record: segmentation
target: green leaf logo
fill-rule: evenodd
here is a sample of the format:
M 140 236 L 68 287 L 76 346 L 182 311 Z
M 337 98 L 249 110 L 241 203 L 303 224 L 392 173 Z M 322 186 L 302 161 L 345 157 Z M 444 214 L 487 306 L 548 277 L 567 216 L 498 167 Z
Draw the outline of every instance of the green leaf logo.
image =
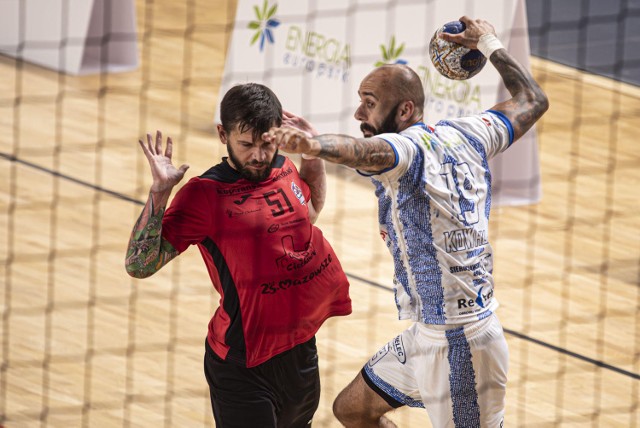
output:
M 277 3 L 272 6 L 269 6 L 268 0 L 264 0 L 263 5 L 261 9 L 257 6 L 254 5 L 254 10 L 257 20 L 250 21 L 247 28 L 256 30 L 250 42 L 250 45 L 254 45 L 259 39 L 260 41 L 259 47 L 261 52 L 264 50 L 265 40 L 270 43 L 274 43 L 273 29 L 280 25 L 280 21 L 274 18 L 273 17 L 277 10 Z
M 403 51 L 405 47 L 405 42 L 396 48 L 396 41 L 395 36 L 392 36 L 389 43 L 388 48 L 383 44 L 380 45 L 382 56 L 382 60 L 375 63 L 375 67 L 387 64 L 407 64 L 407 61 L 399 58 Z

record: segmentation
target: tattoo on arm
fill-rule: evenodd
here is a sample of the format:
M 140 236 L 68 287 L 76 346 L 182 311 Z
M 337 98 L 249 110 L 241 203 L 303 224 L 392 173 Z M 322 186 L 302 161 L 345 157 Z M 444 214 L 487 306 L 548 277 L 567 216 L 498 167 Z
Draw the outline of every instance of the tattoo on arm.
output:
M 326 160 L 369 172 L 379 172 L 385 169 L 393 166 L 396 160 L 394 151 L 388 143 L 381 139 L 377 138 L 355 138 L 343 135 L 321 135 L 314 138 L 320 142 L 321 148 L 318 156 Z
M 512 96 L 511 99 L 497 105 L 493 109 L 503 112 L 511 121 L 514 129 L 515 139 L 521 137 L 542 116 L 549 106 L 547 97 L 529 72 L 520 64 L 504 49 L 499 49 L 491 56 L 490 60 L 500 74 L 506 87 Z
M 165 206 L 154 207 L 154 202 L 153 195 L 150 195 L 149 199 L 135 225 L 131 234 L 127 250 L 125 264 L 127 272 L 132 276 L 138 278 L 144 278 L 150 276 L 159 270 L 163 266 L 179 254 L 168 241 L 164 240 L 161 235 L 162 224 L 162 220 L 165 210 Z

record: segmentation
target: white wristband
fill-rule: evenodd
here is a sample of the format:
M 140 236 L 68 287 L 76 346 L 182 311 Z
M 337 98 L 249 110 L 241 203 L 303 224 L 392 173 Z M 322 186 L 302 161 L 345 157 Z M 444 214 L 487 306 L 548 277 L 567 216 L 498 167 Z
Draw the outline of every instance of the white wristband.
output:
M 309 155 L 305 153 L 302 153 L 301 156 L 304 159 L 309 160 L 318 159 L 315 156 Z
M 498 38 L 494 35 L 490 33 L 481 35 L 477 44 L 477 49 L 488 59 L 496 50 L 504 48 L 504 47 Z

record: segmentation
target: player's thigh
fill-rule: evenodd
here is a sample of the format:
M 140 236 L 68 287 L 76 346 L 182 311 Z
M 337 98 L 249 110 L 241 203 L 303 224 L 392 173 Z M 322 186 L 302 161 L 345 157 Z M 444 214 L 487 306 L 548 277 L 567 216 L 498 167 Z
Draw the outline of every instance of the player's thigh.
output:
M 277 414 L 278 426 L 284 428 L 300 428 L 309 426 L 319 405 L 321 390 L 317 350 L 314 338 L 309 341 L 297 346 L 288 353 L 285 358 L 274 360 L 272 382 L 279 387 L 277 395 L 281 410 Z
M 434 427 L 473 426 L 493 426 L 498 427 L 503 416 L 508 364 L 508 350 L 502 329 L 497 318 L 492 317 L 445 332 L 435 332 L 423 326 L 420 330 L 424 364 L 415 367 L 421 396 Z
M 364 366 L 360 373 L 338 398 L 336 405 L 338 410 L 342 409 L 341 404 L 348 402 L 354 411 L 365 413 L 367 409 L 380 415 L 395 408 L 405 405 L 413 407 L 423 407 L 412 361 L 416 356 L 416 347 L 414 327 L 410 327 L 382 347 Z
M 247 400 L 246 398 L 218 396 L 212 400 L 214 417 L 217 428 L 276 428 L 276 422 L 275 409 L 272 402 L 265 397 L 255 396 L 251 399 Z
M 376 419 L 398 406 L 393 407 L 381 396 L 365 382 L 361 371 L 351 382 L 351 383 L 340 392 L 336 398 L 333 405 L 333 409 L 336 416 L 348 418 L 353 415 L 365 417 L 368 419 Z
M 477 381 L 478 399 L 481 417 L 481 426 L 494 427 L 499 427 L 503 419 L 505 408 L 506 384 L 507 380 L 509 352 L 502 328 L 497 317 L 493 316 L 490 322 L 476 344 L 473 338 L 469 340 L 472 354 L 473 365 Z
M 207 346 L 204 362 L 205 375 L 209 386 L 212 409 L 217 428 L 275 428 L 277 419 L 276 399 L 268 384 L 260 370 L 249 369 L 232 364 L 222 360 Z

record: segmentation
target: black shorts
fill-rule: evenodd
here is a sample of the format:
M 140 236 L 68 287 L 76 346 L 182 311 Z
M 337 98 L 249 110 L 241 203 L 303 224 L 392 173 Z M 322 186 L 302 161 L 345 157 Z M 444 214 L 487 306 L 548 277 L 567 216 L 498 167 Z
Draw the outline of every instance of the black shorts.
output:
M 248 368 L 224 361 L 214 353 L 205 340 L 204 372 L 209 385 L 212 408 L 217 428 L 307 428 L 311 426 L 311 420 L 318 406 L 320 397 L 320 383 L 316 343 L 314 338 L 291 349 L 253 368 Z

